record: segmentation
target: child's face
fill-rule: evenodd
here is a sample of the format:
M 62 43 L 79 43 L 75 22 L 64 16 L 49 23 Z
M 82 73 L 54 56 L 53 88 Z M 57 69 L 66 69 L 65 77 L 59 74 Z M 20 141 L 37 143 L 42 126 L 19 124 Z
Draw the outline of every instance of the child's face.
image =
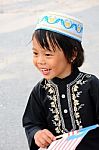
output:
M 33 39 L 33 62 L 34 64 L 37 68 L 43 75 L 45 79 L 51 79 L 55 77 L 62 78 L 66 77 L 66 76 L 70 75 L 71 71 L 71 64 L 69 63 L 64 55 L 63 51 L 61 50 L 60 50 L 57 46 L 55 51 L 54 52 L 51 46 L 50 45 L 50 49 L 51 51 L 44 49 L 39 45 L 35 37 Z

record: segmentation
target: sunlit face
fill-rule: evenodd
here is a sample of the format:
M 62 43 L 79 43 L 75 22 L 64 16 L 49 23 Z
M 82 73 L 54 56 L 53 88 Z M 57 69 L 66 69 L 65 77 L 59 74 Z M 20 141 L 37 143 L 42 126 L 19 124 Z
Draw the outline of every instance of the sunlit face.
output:
M 51 79 L 55 77 L 62 78 L 66 77 L 66 76 L 70 75 L 71 71 L 71 64 L 69 63 L 64 55 L 63 51 L 61 50 L 57 47 L 56 48 L 55 52 L 54 50 L 53 52 L 51 45 L 50 48 L 51 51 L 44 49 L 43 49 L 37 41 L 35 37 L 33 39 L 33 62 L 36 67 L 43 75 L 45 79 Z

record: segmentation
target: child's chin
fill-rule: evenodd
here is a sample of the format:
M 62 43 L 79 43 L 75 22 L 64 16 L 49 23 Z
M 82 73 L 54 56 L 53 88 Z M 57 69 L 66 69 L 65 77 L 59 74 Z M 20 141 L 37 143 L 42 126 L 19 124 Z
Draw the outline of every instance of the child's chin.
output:
M 46 80 L 50 80 L 54 78 L 52 77 L 48 77 L 44 76 L 44 77 Z

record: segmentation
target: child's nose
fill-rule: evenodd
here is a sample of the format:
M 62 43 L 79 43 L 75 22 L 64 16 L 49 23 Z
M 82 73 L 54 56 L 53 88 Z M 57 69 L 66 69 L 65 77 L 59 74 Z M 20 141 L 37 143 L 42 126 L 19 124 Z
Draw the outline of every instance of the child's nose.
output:
M 39 56 L 38 59 L 38 64 L 45 64 L 46 62 L 44 57 L 43 56 Z

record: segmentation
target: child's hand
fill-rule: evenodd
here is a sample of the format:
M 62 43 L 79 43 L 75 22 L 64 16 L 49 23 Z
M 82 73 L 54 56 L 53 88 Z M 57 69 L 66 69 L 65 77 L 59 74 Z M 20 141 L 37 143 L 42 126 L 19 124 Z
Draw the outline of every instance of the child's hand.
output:
M 56 139 L 54 135 L 48 130 L 46 129 L 42 129 L 44 130 L 40 130 L 35 133 L 34 137 L 35 143 L 36 143 L 38 147 L 44 148 L 48 146 L 50 144 L 52 144 L 50 143 Z

